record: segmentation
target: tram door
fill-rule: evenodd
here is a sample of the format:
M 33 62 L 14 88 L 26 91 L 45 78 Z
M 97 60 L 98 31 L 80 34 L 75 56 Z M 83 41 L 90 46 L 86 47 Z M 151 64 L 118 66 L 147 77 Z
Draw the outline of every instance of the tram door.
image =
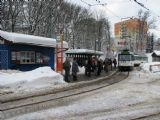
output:
M 0 70 L 5 69 L 9 68 L 8 67 L 8 51 L 6 50 L 0 50 Z

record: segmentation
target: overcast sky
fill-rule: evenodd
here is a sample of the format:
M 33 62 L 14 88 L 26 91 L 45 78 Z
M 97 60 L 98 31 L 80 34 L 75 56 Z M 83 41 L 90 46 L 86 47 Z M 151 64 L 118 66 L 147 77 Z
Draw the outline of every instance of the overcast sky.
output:
M 103 13 L 109 20 L 111 24 L 112 32 L 114 31 L 114 25 L 115 23 L 126 19 L 122 19 L 122 18 L 131 17 L 133 16 L 136 17 L 139 10 L 142 9 L 144 11 L 148 10 L 144 8 L 139 5 L 132 0 L 97 0 L 65 0 L 71 2 L 73 2 L 72 3 L 80 5 L 87 8 L 88 9 L 92 11 L 94 11 L 94 13 L 101 13 L 98 11 L 103 11 Z M 160 37 L 160 0 L 136 0 L 139 2 L 143 4 L 148 8 L 153 18 L 157 20 L 156 26 L 157 26 L 156 30 L 154 30 L 154 33 L 156 33 L 156 36 L 159 37 Z M 100 3 L 101 4 L 106 4 L 104 3 L 108 4 L 104 6 L 101 5 L 94 5 L 99 3 L 99 2 L 96 1 L 100 1 Z M 90 4 L 94 6 L 92 6 L 90 7 L 86 4 Z

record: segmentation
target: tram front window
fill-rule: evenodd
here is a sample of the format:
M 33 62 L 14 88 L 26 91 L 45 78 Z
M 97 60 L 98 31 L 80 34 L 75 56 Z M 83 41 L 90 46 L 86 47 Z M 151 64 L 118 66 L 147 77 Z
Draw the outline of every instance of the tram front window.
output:
M 119 61 L 130 61 L 131 59 L 131 55 L 119 55 Z

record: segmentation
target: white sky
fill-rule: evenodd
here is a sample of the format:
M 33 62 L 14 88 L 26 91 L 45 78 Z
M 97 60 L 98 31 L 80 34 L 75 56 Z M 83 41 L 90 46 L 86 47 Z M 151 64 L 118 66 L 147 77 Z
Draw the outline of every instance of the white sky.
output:
M 96 0 L 65 0 L 85 7 L 91 10 L 95 12 L 93 13 L 100 13 L 97 11 L 102 10 L 103 12 L 104 15 L 105 13 L 106 17 L 108 17 L 110 22 L 111 22 L 112 31 L 114 31 L 114 23 L 121 21 L 121 18 L 132 17 L 132 16 L 136 17 L 139 10 L 142 9 L 143 11 L 147 10 L 145 9 L 136 3 L 135 4 L 134 0 Z M 142 3 L 148 8 L 150 12 L 152 17 L 157 20 L 157 24 L 156 22 L 157 27 L 156 30 L 159 31 L 159 36 L 156 31 L 157 38 L 158 37 L 160 37 L 160 9 L 159 4 L 160 6 L 160 0 L 136 0 L 141 3 Z M 104 7 L 100 5 L 97 5 L 89 7 L 88 5 L 81 1 L 84 1 L 89 4 L 93 5 L 99 3 L 96 1 L 100 1 L 101 4 L 108 3 Z

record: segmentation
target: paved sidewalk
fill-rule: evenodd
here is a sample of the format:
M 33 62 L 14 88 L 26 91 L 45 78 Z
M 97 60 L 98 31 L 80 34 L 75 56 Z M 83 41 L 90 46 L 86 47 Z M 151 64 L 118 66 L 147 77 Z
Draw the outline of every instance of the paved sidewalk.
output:
M 94 74 L 96 73 L 92 72 L 91 71 L 91 76 L 90 77 L 85 75 L 85 73 L 83 74 L 78 74 L 77 76 L 78 80 L 74 81 L 73 80 L 72 76 L 71 74 L 69 78 L 70 82 L 68 83 L 78 82 L 83 81 L 94 80 L 94 79 L 102 77 L 107 76 L 113 73 L 115 70 L 110 71 L 108 72 L 104 72 L 106 71 L 102 70 L 101 75 L 98 76 Z

